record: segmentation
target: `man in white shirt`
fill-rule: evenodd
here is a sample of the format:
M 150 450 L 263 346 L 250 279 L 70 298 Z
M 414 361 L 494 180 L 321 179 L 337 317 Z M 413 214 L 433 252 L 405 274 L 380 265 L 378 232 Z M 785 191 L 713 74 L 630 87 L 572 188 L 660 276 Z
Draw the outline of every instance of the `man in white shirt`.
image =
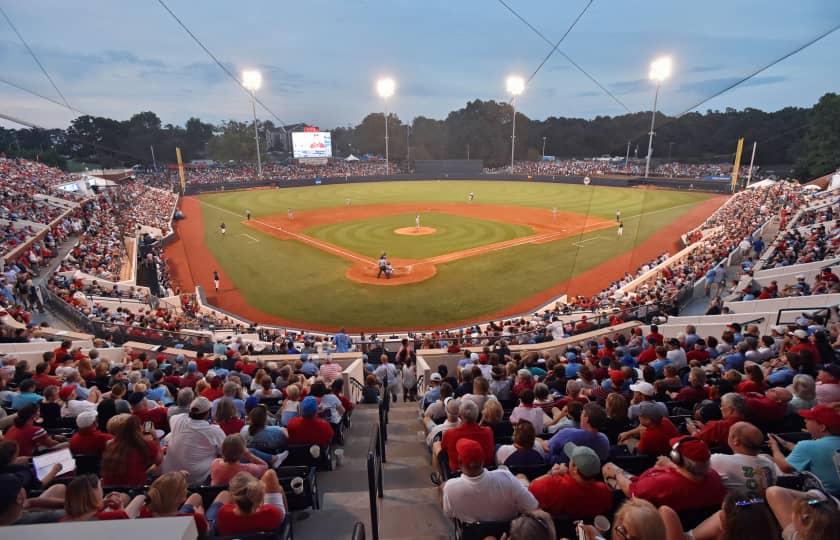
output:
M 209 475 L 212 461 L 221 455 L 221 447 L 225 437 L 225 433 L 220 427 L 209 422 L 211 403 L 207 398 L 198 397 L 191 404 L 189 413 L 175 415 L 170 418 L 171 431 L 164 441 L 167 445 L 167 449 L 162 465 L 162 473 L 184 470 L 188 472 L 187 484 L 201 484 Z
M 434 425 L 430 430 L 426 438 L 426 443 L 430 450 L 435 442 L 441 440 L 444 432 L 449 429 L 458 427 L 460 423 L 459 415 L 460 399 L 447 397 L 445 401 L 446 419 L 443 423 Z
M 666 356 L 671 362 L 671 364 L 679 370 L 687 366 L 687 357 L 678 340 L 672 338 L 668 343 Z
M 733 455 L 723 454 L 713 454 L 710 459 L 710 465 L 720 476 L 725 486 L 729 492 L 744 492 L 758 496 L 769 486 L 775 485 L 777 477 L 782 473 L 770 456 L 758 455 L 764 439 L 762 432 L 756 427 L 750 423 L 741 421 L 732 425 L 729 431 L 728 444 L 733 451 Z
M 547 325 L 546 329 L 551 333 L 553 340 L 559 340 L 563 339 L 565 335 L 564 328 L 564 324 L 558 317 L 554 316 L 552 320 L 551 324 Z
M 465 523 L 511 520 L 521 513 L 538 509 L 538 503 L 532 494 L 507 470 L 486 471 L 483 465 L 483 451 L 481 445 L 471 439 L 461 438 L 455 445 L 462 473 L 460 477 L 448 480 L 443 487 L 443 511 L 449 518 L 456 518 Z
M 86 400 L 82 400 L 78 399 L 76 384 L 72 384 L 67 386 L 62 387 L 59 392 L 59 396 L 65 403 L 60 412 L 62 418 L 74 418 L 83 412 L 88 411 L 97 411 L 97 402 L 101 394 L 95 387 L 92 388 Z

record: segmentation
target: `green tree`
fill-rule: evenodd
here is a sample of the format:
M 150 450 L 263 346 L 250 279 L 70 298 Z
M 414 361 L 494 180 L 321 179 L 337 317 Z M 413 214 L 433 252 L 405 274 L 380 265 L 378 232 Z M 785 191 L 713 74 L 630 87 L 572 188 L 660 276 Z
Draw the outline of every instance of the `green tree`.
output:
M 216 161 L 225 162 L 230 160 L 239 161 L 256 161 L 256 148 L 252 124 L 233 121 L 228 121 L 221 126 L 221 133 L 214 134 L 207 144 L 208 155 Z
M 836 170 L 840 167 L 840 95 L 832 92 L 824 95 L 808 114 L 808 123 L 807 132 L 799 147 L 801 157 L 797 163 L 796 174 L 806 180 L 824 175 Z

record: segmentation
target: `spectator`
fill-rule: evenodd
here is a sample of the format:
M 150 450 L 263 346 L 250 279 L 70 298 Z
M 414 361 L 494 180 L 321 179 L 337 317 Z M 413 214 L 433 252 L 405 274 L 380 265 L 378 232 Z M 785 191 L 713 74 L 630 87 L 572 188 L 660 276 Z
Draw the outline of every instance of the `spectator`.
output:
M 332 440 L 334 435 L 333 430 L 329 423 L 324 420 L 317 417 L 318 406 L 317 401 L 314 397 L 308 396 L 302 400 L 300 408 L 300 416 L 291 419 L 287 428 L 288 432 L 288 444 L 296 445 L 301 444 L 315 445 L 323 447 L 329 445 Z
M 495 447 L 492 429 L 477 424 L 479 412 L 475 403 L 469 400 L 462 400 L 459 407 L 460 425 L 445 432 L 441 441 L 441 447 L 448 457 L 448 464 L 451 471 L 458 471 L 458 457 L 456 449 L 456 445 L 460 439 L 469 439 L 475 441 L 483 451 L 483 464 L 492 466 L 495 462 Z
M 65 516 L 60 521 L 90 521 L 105 520 L 128 519 L 129 517 L 124 508 L 128 501 L 128 496 L 117 492 L 112 492 L 104 496 L 100 480 L 94 475 L 82 475 L 73 479 L 66 489 L 65 502 Z
M 195 521 L 199 537 L 203 537 L 207 534 L 208 526 L 202 506 L 202 497 L 197 493 L 189 495 L 187 489 L 186 475 L 181 472 L 171 472 L 161 476 L 152 483 L 144 495 L 138 495 L 129 505 L 131 511 L 139 507 L 137 518 L 168 517 L 193 516 Z
M 248 419 L 248 425 L 241 428 L 240 433 L 249 449 L 262 459 L 271 463 L 273 467 L 278 467 L 289 453 L 285 451 L 289 438 L 287 429 L 279 426 L 268 426 L 268 411 L 264 405 L 258 405 L 249 412 Z
M 188 472 L 187 483 L 194 484 L 201 483 L 208 477 L 213 460 L 221 454 L 221 446 L 226 436 L 219 426 L 209 423 L 211 404 L 206 398 L 198 397 L 190 404 L 190 413 L 175 415 L 170 419 L 171 431 L 168 436 L 168 445 L 161 469 L 164 473 L 183 470 Z
M 704 423 L 694 420 L 686 421 L 687 432 L 694 437 L 705 442 L 711 448 L 726 447 L 730 427 L 737 422 L 745 420 L 746 414 L 746 402 L 743 396 L 733 393 L 728 393 L 722 396 L 720 408 L 722 416 L 722 420 L 714 420 Z
M 569 465 L 555 465 L 549 473 L 534 480 L 528 488 L 538 501 L 540 508 L 553 515 L 565 515 L 575 519 L 590 518 L 600 514 L 608 514 L 613 505 L 613 493 L 607 485 L 598 479 L 601 471 L 601 463 L 596 453 L 590 448 L 583 446 L 577 446 L 573 443 L 565 443 L 564 452 L 569 458 Z
M 44 428 L 34 425 L 39 416 L 39 409 L 37 404 L 30 403 L 17 411 L 13 426 L 5 433 L 4 440 L 9 441 L 15 441 L 18 445 L 20 456 L 32 456 L 37 449 L 42 448 L 56 448 L 64 442 L 64 438 L 57 435 L 53 437 L 49 436 Z
M 824 366 L 818 372 L 816 387 L 816 402 L 819 404 L 828 404 L 840 402 L 840 365 L 831 363 Z
M 432 450 L 436 443 L 440 441 L 445 431 L 460 426 L 459 413 L 460 399 L 450 397 L 445 400 L 446 419 L 442 423 L 438 424 L 431 423 L 426 438 L 426 444 Z M 440 445 L 438 443 L 438 450 L 432 454 L 434 455 L 438 454 Z
M 782 537 L 786 539 L 807 540 L 840 540 L 840 507 L 835 499 L 818 490 L 812 490 L 804 492 L 774 486 L 767 489 L 767 501 L 783 531 Z
M 804 440 L 794 443 L 789 442 L 774 434 L 770 435 L 769 442 L 774 462 L 785 473 L 808 471 L 816 475 L 830 493 L 840 495 L 840 477 L 834 461 L 835 454 L 840 451 L 840 414 L 834 409 L 825 405 L 818 405 L 813 408 L 799 411 L 799 415 L 805 419 L 805 429 L 811 436 L 813 440 Z M 791 451 L 786 459 L 781 448 Z
M 107 486 L 142 486 L 146 484 L 149 468 L 161 463 L 161 449 L 153 437 L 142 433 L 140 421 L 136 416 L 126 415 L 118 415 L 109 421 L 109 432 L 113 435 L 113 439 L 107 444 L 102 455 L 101 473 L 103 484 Z
M 107 445 L 113 438 L 111 434 L 100 432 L 97 428 L 97 411 L 84 411 L 76 417 L 76 423 L 79 429 L 74 433 L 69 442 L 70 449 L 73 454 L 95 455 L 101 457 Z
M 216 458 L 211 465 L 211 484 L 215 486 L 227 486 L 232 478 L 237 474 L 244 471 L 256 477 L 260 477 L 268 468 L 268 464 L 248 450 L 244 438 L 238 434 L 233 434 L 226 437 L 222 445 L 222 458 Z
M 716 453 L 711 455 L 710 462 L 711 468 L 718 473 L 725 486 L 730 493 L 741 493 L 751 497 L 758 497 L 762 496 L 766 488 L 775 484 L 777 477 L 782 473 L 771 458 L 759 454 L 765 437 L 758 428 L 747 422 L 737 422 L 730 428 L 728 444 L 733 453 L 729 454 Z
M 671 446 L 670 441 L 675 438 L 679 437 L 679 432 L 668 417 L 662 415 L 660 409 L 652 402 L 642 402 L 639 407 L 640 437 L 636 443 L 631 443 L 630 434 L 635 434 L 638 430 L 633 430 L 620 434 L 619 440 L 635 450 L 638 454 L 656 457 L 668 454 Z
M 632 477 L 625 471 L 611 463 L 604 464 L 603 473 L 606 482 L 613 482 L 626 496 L 642 498 L 657 505 L 667 505 L 678 512 L 687 510 L 719 507 L 723 501 L 726 490 L 719 476 L 709 465 L 710 454 L 707 445 L 702 441 L 692 437 L 680 437 L 671 441 L 672 446 L 671 459 L 661 458 L 654 468 L 649 469 L 637 477 Z
M 456 443 L 453 454 L 457 460 L 456 469 L 460 465 L 462 476 L 448 480 L 443 487 L 443 511 L 449 518 L 456 518 L 465 523 L 492 521 L 509 521 L 522 512 L 536 510 L 538 506 L 537 500 L 509 471 L 503 470 L 488 471 L 483 467 L 486 461 L 485 450 L 480 443 L 468 438 L 459 438 Z
M 515 425 L 521 420 L 527 421 L 532 425 L 535 432 L 541 434 L 544 430 L 544 420 L 545 414 L 542 408 L 533 406 L 535 397 L 533 389 L 525 389 L 520 393 L 519 398 L 520 404 L 514 408 L 510 416 L 510 422 Z
M 221 504 L 216 512 L 207 512 L 211 520 L 215 517 L 216 532 L 220 535 L 247 535 L 256 533 L 277 531 L 284 521 L 287 507 L 286 498 L 275 471 L 269 469 L 259 480 L 247 472 L 239 472 L 230 480 L 229 491 L 223 491 L 215 500 Z
M 522 513 L 510 523 L 510 530 L 506 537 L 507 540 L 557 540 L 556 532 L 552 516 L 539 510 Z
M 214 419 L 214 423 L 220 427 L 226 435 L 238 434 L 246 424 L 244 420 L 240 418 L 232 400 L 228 399 L 223 399 L 216 408 Z
M 508 467 L 533 467 L 545 465 L 545 457 L 541 445 L 536 444 L 536 433 L 531 423 L 526 420 L 522 420 L 514 427 L 513 440 L 513 445 L 501 445 L 496 452 L 496 462 L 500 465 L 504 465 Z
M 587 403 L 583 408 L 580 423 L 580 428 L 565 428 L 560 430 L 548 441 L 543 441 L 543 448 L 549 455 L 550 462 L 568 464 L 569 457 L 564 450 L 566 443 L 572 442 L 577 446 L 585 446 L 593 449 L 600 459 L 606 461 L 609 455 L 609 440 L 600 430 L 605 424 L 607 419 L 605 409 L 596 403 Z

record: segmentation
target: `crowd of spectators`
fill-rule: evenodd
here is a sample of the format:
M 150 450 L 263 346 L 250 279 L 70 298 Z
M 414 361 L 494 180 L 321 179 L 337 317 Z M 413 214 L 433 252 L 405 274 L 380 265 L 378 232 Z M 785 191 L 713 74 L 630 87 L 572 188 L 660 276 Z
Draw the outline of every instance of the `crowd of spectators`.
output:
M 183 355 L 151 355 L 125 348 L 119 361 L 108 361 L 101 352 L 110 344 L 97 340 L 97 348 L 85 352 L 66 341 L 47 353 L 34 368 L 6 357 L 0 370 L 0 399 L 7 408 L 0 411 L 0 426 L 5 434 L 0 444 L 0 525 L 135 518 L 174 515 L 194 515 L 200 536 L 212 531 L 220 535 L 278 531 L 290 510 L 278 477 L 293 447 L 327 449 L 342 440 L 342 424 L 355 406 L 344 395 L 339 365 L 326 357 L 319 366 L 306 359 L 283 365 L 250 361 L 238 341 L 231 342 L 214 354 L 187 361 Z M 60 464 L 38 478 L 31 472 L 32 455 L 66 448 L 89 466 L 73 475 L 64 475 Z M 197 491 L 199 485 L 213 492 L 205 508 Z M 63 476 L 70 484 L 58 483 Z
M 640 326 L 628 336 L 620 334 L 554 353 L 507 353 L 495 347 L 477 353 L 466 351 L 454 374 L 443 366 L 431 375 L 430 388 L 420 401 L 436 484 L 442 484 L 443 512 L 464 523 L 515 522 L 518 516 L 569 525 L 576 519 L 591 521 L 597 515 L 613 516 L 613 530 L 624 525 L 626 538 L 654 539 L 683 538 L 683 531 L 692 531 L 694 538 L 728 538 L 736 520 L 745 540 L 783 538 L 838 538 L 840 534 L 840 474 L 833 461 L 840 444 L 840 322 L 821 319 L 774 328 L 763 336 L 756 325 L 731 325 L 722 335 L 701 337 L 691 325 L 675 338 L 666 339 L 654 324 L 645 333 Z M 649 513 L 650 528 L 672 531 L 675 536 L 654 533 L 627 522 L 626 511 Z M 819 520 L 808 524 L 799 500 L 818 508 Z M 546 533 L 528 538 L 560 538 Z M 755 512 L 741 515 L 747 505 Z
M 130 202 L 124 209 L 122 218 L 139 225 L 147 225 L 161 230 L 164 236 L 169 233 L 171 225 L 171 219 L 178 199 L 178 195 L 169 190 L 154 188 L 135 182 L 123 183 L 118 188 Z
M 618 174 L 636 176 L 643 175 L 645 170 L 645 160 L 631 159 L 627 162 L 623 160 L 605 159 L 591 158 L 593 159 L 570 159 L 547 161 L 520 161 L 514 163 L 513 174 L 520 175 L 545 176 L 575 176 L 596 175 L 601 176 Z M 711 163 L 697 164 L 670 162 L 655 166 L 651 171 L 651 175 L 673 178 L 699 178 L 729 176 L 733 168 L 732 164 Z M 504 167 L 484 169 L 486 174 L 509 174 L 511 170 L 509 166 Z M 740 174 L 746 176 L 749 170 L 749 166 L 741 166 Z M 759 167 L 754 167 L 753 174 L 757 171 Z
M 378 161 L 365 161 L 349 162 L 338 159 L 331 159 L 324 165 L 282 164 L 269 162 L 262 165 L 262 181 L 280 181 L 309 180 L 317 178 L 343 178 L 349 176 L 362 176 L 381 175 L 385 173 L 385 163 Z M 260 181 L 256 165 L 248 163 L 212 166 L 190 166 L 185 169 L 186 184 L 214 184 L 252 182 Z M 166 170 L 157 172 L 136 172 L 137 181 L 147 185 L 168 189 L 179 183 L 177 171 Z

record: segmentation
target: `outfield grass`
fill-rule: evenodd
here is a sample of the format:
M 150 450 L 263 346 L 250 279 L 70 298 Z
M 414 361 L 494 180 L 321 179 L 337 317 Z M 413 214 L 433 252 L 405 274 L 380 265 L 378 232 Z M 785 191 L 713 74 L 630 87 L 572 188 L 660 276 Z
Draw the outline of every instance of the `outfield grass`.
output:
M 317 226 L 304 230 L 306 234 L 374 258 L 386 251 L 391 258 L 422 259 L 487 244 L 509 240 L 534 234 L 530 227 L 437 212 L 422 212 L 421 217 L 421 226 L 435 228 L 435 233 L 422 236 L 411 236 L 396 234 L 394 230 L 404 227 L 414 227 L 416 213 L 402 214 Z
M 431 326 L 483 315 L 506 308 L 527 297 L 547 289 L 628 250 L 654 235 L 657 231 L 710 196 L 699 193 L 517 182 L 433 182 L 368 183 L 223 193 L 201 196 L 205 229 L 205 243 L 248 301 L 258 309 L 292 320 L 323 325 L 390 328 Z M 621 209 L 625 226 L 624 236 L 619 240 L 612 231 L 598 231 L 541 245 L 523 245 L 438 266 L 438 274 L 430 281 L 397 287 L 382 287 L 355 283 L 344 278 L 349 262 L 296 241 L 279 239 L 240 224 L 229 212 L 241 215 L 249 208 L 255 217 L 284 214 L 287 208 L 302 209 L 343 206 L 348 197 L 356 204 L 383 204 L 395 202 L 465 202 L 468 192 L 475 191 L 477 203 L 518 205 L 577 212 L 614 220 L 615 210 Z M 220 241 L 216 228 L 222 220 L 228 225 L 228 240 Z M 257 238 L 258 242 L 245 241 L 244 234 Z

